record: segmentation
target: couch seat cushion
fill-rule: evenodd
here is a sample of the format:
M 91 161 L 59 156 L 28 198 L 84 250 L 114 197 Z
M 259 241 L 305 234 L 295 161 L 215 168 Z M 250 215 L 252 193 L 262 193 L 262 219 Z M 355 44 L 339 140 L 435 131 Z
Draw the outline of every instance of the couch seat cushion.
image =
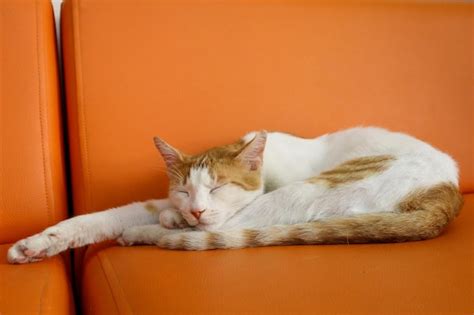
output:
M 424 314 L 443 313 L 470 313 L 474 311 L 473 260 L 474 194 L 465 195 L 465 206 L 460 215 L 441 237 L 431 240 L 411 243 L 321 246 L 296 246 L 198 252 L 173 251 L 150 247 L 91 247 L 86 258 L 83 285 L 83 307 L 86 314 L 245 314 L 298 314 L 365 313 L 381 314 L 396 313 Z
M 39 263 L 28 264 L 24 265 L 11 265 L 7 263 L 6 258 L 8 248 L 13 244 L 2 244 L 0 247 L 0 315 L 17 314 L 59 314 L 63 315 L 70 314 L 74 314 L 74 306 L 71 293 L 66 260 L 62 256 L 58 256 Z

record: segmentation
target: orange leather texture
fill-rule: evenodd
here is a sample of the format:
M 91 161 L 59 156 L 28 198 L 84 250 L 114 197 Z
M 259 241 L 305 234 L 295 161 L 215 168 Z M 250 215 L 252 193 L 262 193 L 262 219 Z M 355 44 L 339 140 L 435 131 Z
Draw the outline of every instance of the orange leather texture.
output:
M 305 136 L 314 136 L 357 125 L 375 125 L 407 132 L 429 142 L 452 155 L 459 162 L 463 192 L 474 192 L 473 13 L 473 4 L 450 1 L 282 1 L 275 0 L 231 1 L 65 0 L 62 15 L 62 34 L 72 172 L 74 211 L 79 214 L 166 195 L 167 181 L 163 164 L 153 145 L 152 137 L 158 135 L 187 153 L 195 153 L 210 146 L 229 142 L 254 129 L 281 130 Z M 89 250 L 83 269 L 82 306 L 86 314 L 141 313 L 232 313 L 287 314 L 353 312 L 391 313 L 473 312 L 473 198 L 470 194 L 460 217 L 441 238 L 425 242 L 379 245 L 280 247 L 227 251 L 193 252 L 167 251 L 151 247 L 124 248 L 96 246 Z
M 67 262 L 62 256 L 57 256 L 42 262 L 24 265 L 9 265 L 6 260 L 7 249 L 13 244 L 2 244 L 0 247 L 0 313 L 3 315 L 27 315 L 31 314 L 60 315 L 74 314 L 74 305 L 71 294 Z
M 0 7 L 0 264 L 0 314 L 57 314 L 65 315 L 74 313 L 74 305 L 71 294 L 68 260 L 61 255 L 40 263 L 25 265 L 9 265 L 6 261 L 7 249 L 17 240 L 37 232 L 67 217 L 67 202 L 63 155 L 58 74 L 54 22 L 51 4 L 49 0 L 0 0 Z
M 474 191 L 474 158 L 473 44 L 473 4 L 454 1 L 413 2 L 369 1 L 358 4 L 352 1 L 221 1 L 66 0 L 63 10 L 63 41 L 75 211 L 81 213 L 165 195 L 167 183 L 162 161 L 153 145 L 152 137 L 158 135 L 185 152 L 194 153 L 210 146 L 233 141 L 249 130 L 261 129 L 286 131 L 304 136 L 314 136 L 357 125 L 376 125 L 407 132 L 429 142 L 452 155 L 459 162 L 463 192 Z
M 66 217 L 67 212 L 60 113 L 54 22 L 51 5 L 48 0 L 28 1 L 2 0 L 0 4 L 0 166 L 0 243 L 12 242 L 37 232 Z
M 471 314 L 474 309 L 473 256 L 474 194 L 465 195 L 465 205 L 460 215 L 442 236 L 429 241 L 391 244 L 272 247 L 237 250 L 220 250 L 201 252 L 172 251 L 151 247 L 111 247 L 100 250 L 91 247 L 85 266 L 82 295 L 85 314 L 337 314 Z

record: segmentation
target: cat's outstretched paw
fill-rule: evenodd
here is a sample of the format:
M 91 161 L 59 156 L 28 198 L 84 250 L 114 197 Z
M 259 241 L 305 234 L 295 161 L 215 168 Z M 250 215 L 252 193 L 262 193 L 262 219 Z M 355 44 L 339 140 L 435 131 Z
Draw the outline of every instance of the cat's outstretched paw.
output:
M 52 226 L 41 233 L 32 236 L 21 240 L 16 243 L 8 250 L 7 257 L 8 262 L 14 264 L 22 264 L 40 261 L 47 257 L 53 256 L 67 249 L 69 245 L 69 243 L 62 234 L 60 228 Z
M 24 243 L 25 242 L 21 241 L 15 244 L 8 250 L 7 255 L 7 261 L 12 264 L 23 264 L 33 262 L 40 261 L 44 258 L 39 256 L 41 255 L 35 256 L 31 255 L 32 254 L 27 248 L 24 244 Z

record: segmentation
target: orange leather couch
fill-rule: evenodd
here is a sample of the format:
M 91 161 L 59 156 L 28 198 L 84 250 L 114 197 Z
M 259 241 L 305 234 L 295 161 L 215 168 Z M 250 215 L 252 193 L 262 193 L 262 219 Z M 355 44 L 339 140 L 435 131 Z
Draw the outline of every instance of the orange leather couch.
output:
M 474 194 L 473 3 L 458 1 L 376 1 L 182 0 L 66 0 L 63 5 L 61 26 L 66 103 L 72 209 L 76 215 L 141 200 L 166 196 L 166 181 L 163 164 L 151 141 L 156 134 L 189 153 L 234 140 L 251 129 L 282 130 L 308 137 L 356 125 L 377 125 L 408 132 L 446 151 L 459 162 L 465 204 L 461 214 L 442 236 L 429 241 L 395 244 L 278 247 L 200 252 L 170 251 L 152 247 L 123 248 L 107 243 L 76 252 L 74 273 L 78 279 L 76 305 L 85 314 L 462 314 L 474 313 Z M 7 57 L 0 61 L 9 65 L 14 80 L 1 104 L 2 114 L 2 152 L 2 167 L 1 240 L 6 244 L 62 218 L 66 210 L 57 96 L 38 101 L 37 90 L 44 96 L 52 89 L 58 93 L 53 51 L 44 44 L 25 49 L 31 56 L 15 56 L 24 62 L 18 74 Z M 8 267 L 2 257 L 1 278 L 0 310 L 11 311 L 22 298 L 17 278 L 29 285 L 54 267 L 60 275 L 48 287 L 58 314 L 66 314 L 69 301 L 64 258 L 54 258 L 37 264 Z M 31 95 L 21 108 L 26 95 L 15 90 L 25 80 L 31 81 Z M 18 14 L 10 16 L 12 22 L 42 26 L 33 17 L 22 23 Z M 50 25 L 37 34 L 50 39 L 49 47 L 54 47 Z M 18 41 L 7 49 L 3 40 L 2 51 L 26 51 Z M 38 75 L 37 62 L 48 62 L 38 72 L 52 75 L 51 82 Z M 20 162 L 30 167 L 31 173 L 14 174 Z M 39 200 L 20 203 L 19 191 Z M 44 181 L 57 179 L 57 185 L 45 192 Z M 53 119 L 37 111 L 47 105 Z M 23 0 L 39 8 L 46 1 Z M 34 287 L 32 297 L 44 301 Z M 4 122 L 3 113 L 16 115 Z M 45 202 L 58 195 L 58 203 Z M 24 142 L 12 141 L 12 133 Z
M 67 255 L 55 257 L 39 264 L 21 265 L 8 265 L 6 261 L 6 252 L 12 243 L 57 222 L 66 218 L 69 209 L 67 201 L 63 147 L 62 117 L 60 111 L 60 104 L 54 23 L 50 2 L 45 0 L 37 1 L 0 0 L 0 7 L 0 314 L 68 314 L 74 311 L 69 273 L 69 260 Z

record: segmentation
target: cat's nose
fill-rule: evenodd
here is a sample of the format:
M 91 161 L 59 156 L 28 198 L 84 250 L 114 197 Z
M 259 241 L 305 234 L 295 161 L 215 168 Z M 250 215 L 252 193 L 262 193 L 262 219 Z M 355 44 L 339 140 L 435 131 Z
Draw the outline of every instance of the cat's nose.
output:
M 205 210 L 196 209 L 192 209 L 194 210 L 191 210 L 191 214 L 198 220 L 199 220 L 202 214 Z

